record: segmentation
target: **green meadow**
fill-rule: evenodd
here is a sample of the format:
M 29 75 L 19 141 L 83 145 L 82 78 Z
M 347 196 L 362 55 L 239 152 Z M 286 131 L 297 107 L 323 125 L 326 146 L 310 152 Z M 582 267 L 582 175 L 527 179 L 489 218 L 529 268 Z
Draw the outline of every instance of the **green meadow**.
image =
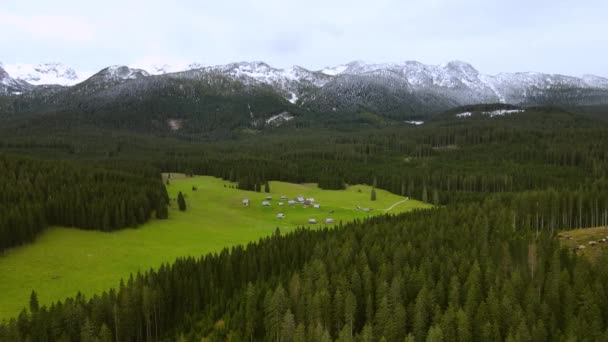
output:
M 371 186 L 361 185 L 350 186 L 345 191 L 321 190 L 314 184 L 295 184 L 280 182 L 270 182 L 270 194 L 233 189 L 234 184 L 213 177 L 201 176 L 189 178 L 175 174 L 167 188 L 172 201 L 169 220 L 154 220 L 137 228 L 108 233 L 53 226 L 40 235 L 34 243 L 9 250 L 0 257 L 0 319 L 16 316 L 28 303 L 30 292 L 35 289 L 42 304 L 48 304 L 80 292 L 89 296 L 117 286 L 119 281 L 138 271 L 144 271 L 183 256 L 198 256 L 224 248 L 257 240 L 274 232 L 277 227 L 283 232 L 288 232 L 299 226 L 309 227 L 313 229 L 325 226 L 325 219 L 332 218 L 336 224 L 371 215 L 403 212 L 419 208 L 429 208 L 429 204 L 409 199 L 377 189 L 377 201 L 370 201 Z M 282 194 L 292 200 L 300 194 L 307 198 L 314 198 L 321 208 L 304 208 L 302 204 L 278 206 Z M 188 207 L 186 212 L 178 211 L 175 199 L 180 190 L 185 196 Z M 272 196 L 271 205 L 265 208 L 262 203 L 268 195 Z M 319 223 L 312 226 L 307 222 L 312 217 Z M 250 200 L 250 206 L 243 206 L 242 201 L 246 198 Z M 279 213 L 284 213 L 285 219 L 276 218 Z M 368 213 L 362 208 L 370 208 Z

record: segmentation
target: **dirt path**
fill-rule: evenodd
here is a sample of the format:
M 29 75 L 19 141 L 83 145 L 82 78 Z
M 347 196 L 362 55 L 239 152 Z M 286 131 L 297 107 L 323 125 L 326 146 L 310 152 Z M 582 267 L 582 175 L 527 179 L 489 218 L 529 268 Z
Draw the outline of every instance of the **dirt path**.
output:
M 405 199 L 395 203 L 388 208 L 383 211 L 387 212 L 390 211 L 392 209 L 396 206 L 402 203 L 407 201 L 409 199 Z

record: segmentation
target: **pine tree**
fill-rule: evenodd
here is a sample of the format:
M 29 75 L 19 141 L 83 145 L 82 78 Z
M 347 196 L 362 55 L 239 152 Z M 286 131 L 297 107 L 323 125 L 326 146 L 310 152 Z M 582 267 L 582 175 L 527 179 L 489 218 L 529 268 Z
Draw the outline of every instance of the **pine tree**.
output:
M 422 200 L 424 202 L 428 202 L 428 196 L 426 184 L 423 185 Z
M 35 313 L 38 312 L 39 308 L 39 302 L 37 297 L 37 293 L 34 291 L 32 291 L 30 297 L 30 303 L 29 301 L 30 311 L 31 313 Z
M 266 180 L 264 189 L 265 193 L 270 193 L 270 186 L 268 180 L 267 182 Z
M 376 201 L 376 190 L 375 190 L 377 186 L 377 179 L 375 176 L 374 178 L 371 193 L 371 201 Z
M 185 211 L 186 209 L 186 204 L 185 199 L 181 191 L 178 194 L 177 200 L 179 209 L 181 211 Z

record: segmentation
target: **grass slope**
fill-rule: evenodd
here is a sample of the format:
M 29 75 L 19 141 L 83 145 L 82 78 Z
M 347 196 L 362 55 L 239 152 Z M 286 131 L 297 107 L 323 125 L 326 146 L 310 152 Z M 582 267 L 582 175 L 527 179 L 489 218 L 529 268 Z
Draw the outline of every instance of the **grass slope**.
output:
M 431 205 L 397 196 L 382 190 L 377 190 L 377 202 L 370 201 L 370 187 L 359 185 L 340 191 L 321 190 L 315 184 L 294 184 L 278 182 L 271 182 L 272 207 L 262 207 L 261 203 L 267 194 L 231 189 L 229 183 L 213 177 L 202 177 L 186 178 L 182 176 L 173 179 L 167 188 L 173 202 L 169 219 L 152 221 L 136 229 L 129 229 L 110 233 L 55 227 L 46 231 L 32 244 L 10 250 L 0 257 L 0 319 L 15 316 L 28 303 L 30 291 L 36 290 L 42 305 L 74 295 L 80 291 L 88 296 L 118 285 L 119 279 L 128 277 L 130 273 L 148 269 L 182 256 L 196 256 L 220 250 L 225 247 L 254 241 L 273 232 L 278 226 L 283 233 L 292 230 L 298 226 L 308 226 L 307 218 L 314 218 L 323 223 L 326 217 L 333 217 L 336 223 L 378 214 L 403 212 L 417 208 L 427 208 Z M 293 198 L 300 194 L 317 200 L 321 205 L 320 209 L 280 206 L 276 204 L 281 194 Z M 178 212 L 174 200 L 179 190 L 186 194 L 187 212 Z M 368 213 L 354 209 L 357 205 L 373 209 Z M 241 203 L 244 198 L 250 199 L 251 207 L 244 207 Z M 287 216 L 282 220 L 275 217 L 280 212 Z M 199 191 L 191 191 L 194 185 Z
M 602 255 L 608 251 L 608 242 L 602 242 L 601 239 L 608 239 L 608 227 L 595 227 L 593 228 L 585 228 L 560 232 L 558 236 L 562 245 L 568 248 L 575 250 L 577 254 L 582 255 L 588 258 L 593 262 L 597 260 Z M 589 244 L 592 240 L 596 244 Z M 577 247 L 584 246 L 581 250 Z

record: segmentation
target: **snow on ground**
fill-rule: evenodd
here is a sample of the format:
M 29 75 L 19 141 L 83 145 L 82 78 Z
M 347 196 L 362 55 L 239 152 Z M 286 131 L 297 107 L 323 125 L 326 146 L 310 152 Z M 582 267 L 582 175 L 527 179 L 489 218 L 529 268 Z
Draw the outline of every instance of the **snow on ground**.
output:
M 524 110 L 516 109 L 501 109 L 497 110 L 480 113 L 483 115 L 487 115 L 491 117 L 508 115 L 509 114 L 520 113 L 524 112 Z M 462 112 L 464 113 L 457 114 L 454 116 L 461 118 L 465 117 L 469 117 L 473 114 L 470 112 Z
M 282 113 L 275 115 L 271 117 L 266 120 L 266 124 L 272 126 L 279 126 L 284 123 L 294 119 L 294 116 L 287 112 L 282 112 Z
M 500 109 L 502 110 L 497 110 L 489 112 L 483 112 L 484 115 L 489 115 L 490 117 L 499 116 L 516 113 L 520 113 L 525 111 L 523 110 L 512 110 Z
M 335 76 L 345 71 L 348 67 L 347 65 L 338 65 L 340 66 L 330 67 L 326 68 L 321 71 L 321 73 L 331 76 Z
M 291 96 L 291 97 L 287 100 L 293 104 L 295 104 L 297 102 L 298 98 L 298 96 L 294 93 L 292 91 Z

